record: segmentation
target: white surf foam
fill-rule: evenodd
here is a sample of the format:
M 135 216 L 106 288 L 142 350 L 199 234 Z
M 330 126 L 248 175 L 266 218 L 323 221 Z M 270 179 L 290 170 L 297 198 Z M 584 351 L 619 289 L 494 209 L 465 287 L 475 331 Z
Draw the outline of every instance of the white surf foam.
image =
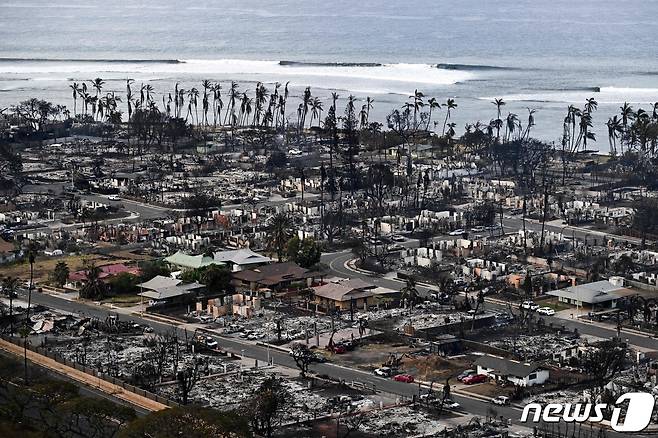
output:
M 580 104 L 590 97 L 594 97 L 599 104 L 619 104 L 626 102 L 637 104 L 652 104 L 658 100 L 658 88 L 607 87 L 601 87 L 599 92 L 582 90 L 574 91 L 562 91 L 550 92 L 513 94 L 502 96 L 505 101 L 512 102 L 538 102 L 555 103 Z M 482 97 L 481 100 L 493 100 L 494 97 Z
M 342 89 L 353 91 L 367 90 L 381 94 L 392 93 L 408 94 L 416 88 L 439 87 L 448 86 L 474 78 L 475 73 L 461 70 L 444 70 L 428 64 L 389 64 L 360 66 L 344 65 L 282 65 L 277 61 L 225 59 L 216 60 L 191 59 L 176 63 L 169 62 L 91 61 L 25 61 L 21 60 L 0 62 L 0 75 L 19 75 L 23 77 L 57 80 L 66 80 L 73 77 L 81 80 L 99 77 L 107 80 L 131 78 L 143 81 L 154 80 L 164 77 L 187 79 L 190 75 L 216 80 L 254 80 L 286 82 L 290 81 L 292 85 Z

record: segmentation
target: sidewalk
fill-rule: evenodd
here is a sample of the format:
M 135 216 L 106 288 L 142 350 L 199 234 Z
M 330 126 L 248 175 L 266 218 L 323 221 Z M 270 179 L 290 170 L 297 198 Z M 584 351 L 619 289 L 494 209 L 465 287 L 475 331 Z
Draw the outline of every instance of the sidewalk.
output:
M 159 411 L 167 408 L 168 406 L 132 392 L 128 391 L 122 387 L 63 364 L 28 349 L 27 354 L 28 360 L 43 367 L 70 378 L 85 385 L 99 390 L 105 393 L 148 411 Z M 0 338 L 0 348 L 10 353 L 19 357 L 23 357 L 24 352 L 23 348 Z

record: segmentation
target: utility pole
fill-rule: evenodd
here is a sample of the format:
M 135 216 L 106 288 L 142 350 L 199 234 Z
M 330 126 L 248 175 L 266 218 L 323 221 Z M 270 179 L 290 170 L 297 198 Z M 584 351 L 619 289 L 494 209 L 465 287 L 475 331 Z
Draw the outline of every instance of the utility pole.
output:
M 30 278 L 28 290 L 28 303 L 26 316 L 24 330 L 24 380 L 26 385 L 28 382 L 28 376 L 27 353 L 27 348 L 28 336 L 30 332 L 29 325 L 29 318 L 31 303 L 31 297 L 33 286 L 33 268 L 35 260 L 35 256 L 33 251 L 31 248 L 29 253 L 28 258 L 30 265 Z

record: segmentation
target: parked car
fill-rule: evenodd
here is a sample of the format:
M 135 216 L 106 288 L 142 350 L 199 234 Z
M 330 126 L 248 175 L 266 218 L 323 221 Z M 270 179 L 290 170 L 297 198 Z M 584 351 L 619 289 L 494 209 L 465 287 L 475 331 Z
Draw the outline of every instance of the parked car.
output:
M 405 242 L 406 240 L 403 236 L 397 235 L 395 234 L 391 236 L 391 239 L 396 242 Z
M 327 346 L 326 349 L 336 354 L 342 354 L 346 353 L 347 349 L 344 345 L 339 344 L 335 344 L 332 346 Z
M 503 406 L 511 404 L 510 403 L 509 397 L 505 396 L 498 396 L 494 398 L 490 401 L 494 404 Z
M 539 305 L 538 305 L 532 301 L 524 301 L 521 306 L 521 308 L 526 309 L 524 310 L 536 311 L 539 309 Z
M 400 382 L 408 383 L 412 383 L 414 382 L 414 378 L 412 375 L 406 374 L 400 374 L 393 377 L 393 380 Z
M 469 376 L 477 374 L 476 370 L 471 369 L 467 369 L 458 375 L 457 378 L 458 381 L 463 381 L 463 379 Z
M 478 233 L 479 232 L 483 232 L 487 229 L 483 226 L 477 226 L 470 229 L 472 230 L 470 231 Z
M 312 362 L 324 363 L 327 361 L 326 357 L 319 353 L 314 353 L 310 358 Z
M 404 250 L 404 247 L 401 245 L 396 243 L 388 246 L 387 249 L 388 252 L 393 252 L 400 251 Z
M 458 409 L 462 406 L 460 404 L 450 399 L 446 399 L 444 402 L 444 407 L 448 408 L 449 409 Z
M 456 229 L 456 230 L 449 232 L 448 235 L 453 236 L 460 236 L 465 233 L 465 230 L 461 229 Z
M 462 379 L 462 383 L 470 385 L 471 384 L 482 383 L 487 381 L 487 376 L 482 374 L 475 374 L 466 377 Z
M 120 199 L 121 198 L 117 195 L 108 195 L 107 198 L 109 200 L 115 201 L 119 201 Z
M 549 307 L 542 307 L 537 309 L 537 313 L 549 316 L 552 316 L 556 314 L 555 310 Z
M 390 377 L 392 373 L 392 369 L 389 367 L 382 367 L 374 370 L 374 374 L 381 377 Z
M 217 348 L 218 346 L 218 342 L 212 338 L 211 337 L 207 337 L 205 342 L 207 347 L 213 349 Z

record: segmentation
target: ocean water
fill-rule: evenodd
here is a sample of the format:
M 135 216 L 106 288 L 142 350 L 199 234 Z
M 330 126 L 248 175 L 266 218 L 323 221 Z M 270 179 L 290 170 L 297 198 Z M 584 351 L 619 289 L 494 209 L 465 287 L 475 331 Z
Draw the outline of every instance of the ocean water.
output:
M 503 113 L 514 112 L 525 122 L 529 108 L 537 110 L 532 135 L 553 142 L 560 137 L 563 116 L 569 104 L 582 105 L 585 99 L 593 96 L 600 104 L 594 120 L 600 150 L 608 151 L 605 122 L 624 101 L 646 109 L 658 100 L 658 2 L 650 0 L 497 0 L 423 0 L 396 2 L 383 0 L 341 1 L 290 0 L 190 1 L 65 0 L 0 0 L 0 109 L 29 97 L 40 97 L 73 107 L 69 84 L 101 77 L 107 82 L 104 89 L 124 94 L 126 78 L 154 86 L 157 100 L 178 82 L 182 88 L 200 87 L 200 80 L 239 81 L 242 89 L 252 91 L 259 80 L 271 88 L 274 82 L 290 82 L 293 101 L 307 86 L 328 104 L 331 91 L 337 91 L 343 100 L 351 93 L 363 101 L 368 95 L 376 100 L 370 118 L 383 120 L 388 112 L 401 105 L 416 88 L 441 101 L 454 97 L 459 106 L 451 115 L 460 133 L 465 123 L 480 121 L 486 123 L 497 115 L 491 100 L 500 96 L 507 102 Z M 289 101 L 291 120 L 297 102 Z M 444 112 L 435 115 L 442 122 Z

